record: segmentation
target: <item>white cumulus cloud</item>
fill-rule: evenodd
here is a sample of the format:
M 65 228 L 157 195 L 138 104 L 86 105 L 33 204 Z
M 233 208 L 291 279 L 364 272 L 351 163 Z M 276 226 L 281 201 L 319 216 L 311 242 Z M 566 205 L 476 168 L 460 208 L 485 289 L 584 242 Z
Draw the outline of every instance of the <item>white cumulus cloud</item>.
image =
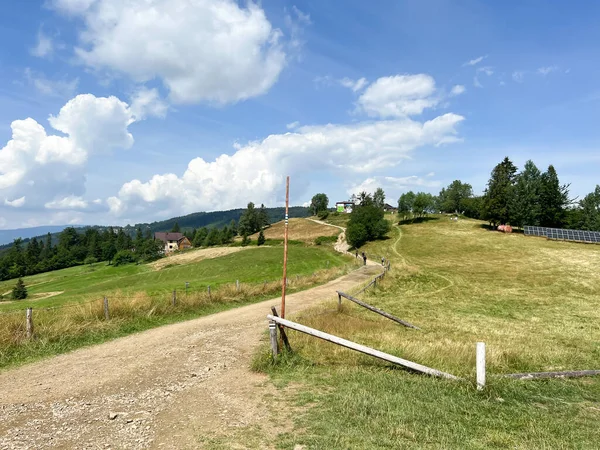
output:
M 239 101 L 264 94 L 275 84 L 287 61 L 281 30 L 273 27 L 260 6 L 252 1 L 242 4 L 233 0 L 55 0 L 52 5 L 59 10 L 81 19 L 85 25 L 79 37 L 81 45 L 74 50 L 82 63 L 96 70 L 125 74 L 140 83 L 159 78 L 169 92 L 171 100 L 176 103 L 190 103 L 205 102 L 222 105 Z
M 357 102 L 358 109 L 373 117 L 402 117 L 421 114 L 424 109 L 436 106 L 440 99 L 434 97 L 436 89 L 434 80 L 430 75 L 424 74 L 398 75 L 379 78 L 367 88 L 359 98 Z
M 50 116 L 49 121 L 50 125 L 65 135 L 49 134 L 41 124 L 31 118 L 12 121 L 12 137 L 4 147 L 0 149 L 0 198 L 20 198 L 26 196 L 28 208 L 49 204 L 55 206 L 59 205 L 61 199 L 69 198 L 73 206 L 73 199 L 83 194 L 85 190 L 85 165 L 90 155 L 104 153 L 114 149 L 127 149 L 133 144 L 133 138 L 127 129 L 134 119 L 127 104 L 114 97 L 96 97 L 90 94 L 83 94 L 72 99 L 64 105 L 56 116 Z
M 73 210 L 71 209 L 82 209 L 87 208 L 88 204 L 82 197 L 71 195 L 58 200 L 47 202 L 44 206 L 48 209 Z
M 524 71 L 514 71 L 512 74 L 512 79 L 516 82 L 521 83 L 524 81 L 524 77 L 525 73 Z
M 295 176 L 311 171 L 327 171 L 339 174 L 357 174 L 395 166 L 408 157 L 419 147 L 430 145 L 437 146 L 458 141 L 457 126 L 464 118 L 452 113 L 448 113 L 426 122 L 413 121 L 407 118 L 344 125 L 304 126 L 293 132 L 271 135 L 260 141 L 250 142 L 244 146 L 236 145 L 233 155 L 223 154 L 210 163 L 200 157 L 193 159 L 181 176 L 171 173 L 156 175 L 147 181 L 133 180 L 123 185 L 116 196 L 108 198 L 107 203 L 115 215 L 154 213 L 163 215 L 187 213 L 200 210 L 223 209 L 243 205 L 250 201 L 272 205 L 280 199 L 277 194 L 285 182 L 285 175 Z

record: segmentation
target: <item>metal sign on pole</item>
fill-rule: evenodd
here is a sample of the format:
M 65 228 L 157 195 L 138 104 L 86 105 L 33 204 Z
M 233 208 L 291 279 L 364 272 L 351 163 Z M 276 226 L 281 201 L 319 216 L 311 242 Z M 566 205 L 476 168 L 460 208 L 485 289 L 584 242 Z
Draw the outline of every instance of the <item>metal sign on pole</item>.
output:
M 288 246 L 288 233 L 289 211 L 289 186 L 290 178 L 291 177 L 287 176 L 286 185 L 286 204 L 285 215 L 284 238 L 284 251 L 283 270 L 282 291 L 281 314 L 281 318 L 285 318 L 285 301 L 287 281 L 287 268 Z

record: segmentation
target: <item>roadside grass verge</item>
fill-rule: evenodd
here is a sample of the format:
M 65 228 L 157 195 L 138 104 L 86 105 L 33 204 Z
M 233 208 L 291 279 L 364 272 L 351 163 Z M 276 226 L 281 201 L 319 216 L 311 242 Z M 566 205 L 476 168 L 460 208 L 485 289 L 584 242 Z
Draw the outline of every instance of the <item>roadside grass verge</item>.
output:
M 172 306 L 172 295 L 158 295 L 152 296 L 145 292 L 135 292 L 115 291 L 109 299 L 110 320 L 105 320 L 102 299 L 88 299 L 82 302 L 64 305 L 55 309 L 34 309 L 34 339 L 26 339 L 25 311 L 15 311 L 0 313 L 0 370 L 46 357 L 63 353 L 83 346 L 100 343 L 115 338 L 163 325 L 191 319 L 254 303 L 281 295 L 281 281 L 253 284 L 242 284 L 238 293 L 235 284 L 222 285 L 217 289 L 211 290 L 210 296 L 207 292 L 192 292 L 186 295 L 182 291 L 178 294 L 175 306 Z M 309 276 L 289 278 L 288 293 L 294 293 L 329 281 L 353 270 L 352 264 L 339 267 L 319 270 Z
M 444 218 L 393 228 L 388 240 L 370 243 L 364 247 L 367 252 L 386 256 L 393 268 L 377 288 L 367 290 L 360 298 L 422 328 L 422 332 L 406 329 L 346 301 L 340 313 L 332 301 L 290 318 L 304 324 L 467 379 L 463 382 L 452 382 L 409 373 L 386 363 L 289 330 L 292 353 L 273 366 L 266 342 L 254 359 L 253 368 L 270 374 L 276 387 L 295 382 L 304 386 L 285 405 L 297 410 L 294 432 L 279 435 L 280 448 L 292 448 L 298 444 L 314 448 L 596 448 L 600 438 L 600 377 L 569 380 L 521 381 L 505 380 L 494 375 L 519 372 L 600 369 L 600 247 L 540 239 L 487 231 L 477 221 L 465 220 L 453 222 Z M 475 390 L 475 343 L 479 340 L 487 343 L 488 382 L 484 393 Z

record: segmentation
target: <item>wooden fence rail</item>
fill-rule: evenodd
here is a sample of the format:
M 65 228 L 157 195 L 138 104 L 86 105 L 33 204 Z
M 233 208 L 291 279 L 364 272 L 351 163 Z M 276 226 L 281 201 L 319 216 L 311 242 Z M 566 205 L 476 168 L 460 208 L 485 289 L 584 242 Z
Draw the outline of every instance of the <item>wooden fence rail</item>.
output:
M 406 327 L 412 328 L 417 330 L 421 330 L 420 328 L 386 312 L 380 309 L 370 305 L 350 295 L 340 291 L 336 291 L 338 295 L 338 303 L 341 307 L 341 301 L 342 297 L 355 303 L 369 310 L 398 323 Z
M 409 369 L 429 375 L 444 378 L 455 380 L 461 379 L 450 374 L 407 360 L 347 340 L 288 320 L 279 318 L 268 314 L 267 318 L 272 322 L 282 325 L 286 327 L 318 338 L 359 352 L 395 364 L 405 367 Z

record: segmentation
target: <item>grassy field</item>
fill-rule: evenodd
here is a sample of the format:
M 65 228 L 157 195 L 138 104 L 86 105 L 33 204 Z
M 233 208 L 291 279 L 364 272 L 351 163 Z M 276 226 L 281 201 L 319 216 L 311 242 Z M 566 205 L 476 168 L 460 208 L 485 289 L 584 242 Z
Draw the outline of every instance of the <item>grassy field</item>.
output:
M 23 278 L 31 296 L 26 301 L 0 301 L 0 369 L 9 367 L 162 325 L 201 316 L 267 299 L 281 294 L 281 282 L 283 245 L 271 240 L 272 246 L 242 248 L 230 247 L 193 250 L 145 265 L 110 266 L 104 263 L 71 268 Z M 335 253 L 330 246 L 306 246 L 299 241 L 289 246 L 288 273 L 288 291 L 292 293 L 326 282 L 352 270 L 356 262 L 351 258 Z M 23 310 L 28 306 L 34 307 L 35 339 L 27 340 Z M 109 298 L 110 320 L 105 320 L 102 303 L 104 295 Z M 11 291 L 14 281 L 0 283 L 0 293 Z M 173 289 L 178 291 L 176 306 L 171 303 Z M 296 229 L 292 237 L 300 238 L 307 237 Z M 332 227 L 318 226 L 326 236 Z M 240 280 L 240 291 L 235 286 L 236 280 Z M 190 285 L 186 294 L 185 287 L 187 281 Z
M 141 291 L 151 296 L 167 295 L 175 289 L 185 291 L 185 281 L 190 282 L 188 292 L 205 292 L 208 285 L 215 289 L 222 285 L 233 283 L 238 280 L 242 283 L 261 283 L 280 279 L 282 272 L 282 246 L 254 248 L 212 259 L 207 259 L 187 264 L 168 265 L 158 271 L 149 265 L 128 265 L 116 267 L 101 263 L 90 266 L 80 266 L 23 278 L 32 297 L 42 296 L 46 293 L 61 293 L 54 296 L 37 300 L 27 300 L 16 302 L 0 302 L 0 311 L 5 310 L 21 309 L 31 306 L 36 308 L 54 306 L 70 302 L 89 300 L 113 295 L 117 290 L 122 297 Z M 289 247 L 289 259 L 288 268 L 289 278 L 302 275 L 309 275 L 318 270 L 330 267 L 338 267 L 348 262 L 344 257 L 324 248 L 312 248 L 295 245 Z M 9 293 L 16 281 L 12 280 L 0 283 L 0 293 Z
M 294 448 L 298 443 L 313 448 L 597 448 L 600 441 L 600 377 L 568 380 L 514 381 L 499 378 L 500 374 L 530 371 L 600 369 L 600 247 L 486 231 L 481 222 L 466 220 L 452 222 L 443 217 L 425 223 L 393 227 L 388 240 L 367 244 L 366 251 L 387 256 L 392 261 L 392 270 L 380 286 L 359 296 L 367 301 L 423 328 L 423 332 L 407 329 L 347 303 L 340 313 L 329 303 L 294 318 L 302 323 L 465 378 L 465 382 L 452 382 L 409 373 L 360 354 L 290 331 L 293 353 L 274 366 L 270 364 L 266 345 L 255 358 L 254 369 L 268 372 L 276 386 L 294 385 L 295 395 L 277 409 L 294 414 L 294 431 L 279 436 L 280 448 Z M 479 340 L 487 343 L 488 386 L 482 393 L 475 389 L 475 343 Z

